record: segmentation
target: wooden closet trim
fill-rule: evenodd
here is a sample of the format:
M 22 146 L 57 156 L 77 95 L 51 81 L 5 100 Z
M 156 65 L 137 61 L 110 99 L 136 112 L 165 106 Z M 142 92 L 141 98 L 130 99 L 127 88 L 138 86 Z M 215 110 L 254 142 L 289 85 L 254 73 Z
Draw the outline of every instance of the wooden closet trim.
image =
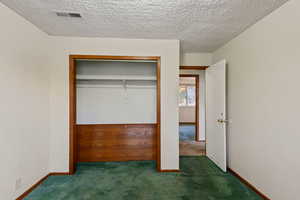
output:
M 195 134 L 196 132 L 195 136 L 195 140 L 198 141 L 200 140 L 199 123 L 199 75 L 191 74 L 180 74 L 180 77 L 191 77 L 195 78 L 196 94 L 196 98 L 195 115 Z
M 156 151 L 156 163 L 157 171 L 161 171 L 161 135 L 160 137 L 161 118 L 161 63 L 160 65 L 161 59 L 159 56 L 123 56 L 101 55 L 69 55 L 69 174 L 74 174 L 76 170 L 77 156 L 76 150 L 77 148 L 77 140 L 75 130 L 76 132 L 76 63 L 76 59 L 89 59 L 89 60 L 93 59 L 98 60 L 96 59 L 117 60 L 152 60 L 157 62 L 156 72 L 157 84 L 156 105 L 157 103 L 156 111 L 157 115 L 156 120 L 157 127 L 156 138 L 157 142 Z
M 205 70 L 210 66 L 180 66 L 180 70 Z

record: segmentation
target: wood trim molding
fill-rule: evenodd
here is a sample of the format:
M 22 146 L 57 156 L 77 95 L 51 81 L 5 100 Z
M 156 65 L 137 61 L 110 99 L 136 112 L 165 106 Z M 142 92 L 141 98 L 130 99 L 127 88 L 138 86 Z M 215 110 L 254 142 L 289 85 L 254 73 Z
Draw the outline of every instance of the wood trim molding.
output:
M 265 200 L 271 200 L 270 198 L 265 195 L 261 192 L 255 187 L 245 179 L 242 177 L 236 172 L 230 168 L 227 168 L 229 172 L 235 176 L 242 182 L 247 186 L 253 190 L 255 192 L 261 197 Z
M 180 70 L 205 70 L 210 66 L 180 66 Z
M 152 60 L 156 61 L 160 60 L 160 57 L 158 56 L 123 56 L 105 55 L 76 55 L 72 54 L 74 55 L 70 55 L 70 59 L 97 59 L 114 60 Z
M 200 91 L 198 90 L 200 90 L 199 85 L 199 75 L 198 75 L 194 78 L 196 78 L 196 108 L 195 117 L 196 125 L 195 129 L 197 134 L 195 136 L 195 140 L 198 141 L 200 140 L 200 135 L 201 133 L 199 129 L 200 124 L 199 123 L 199 103 L 200 99 L 199 98 L 200 94 L 199 96 Z
M 199 121 L 199 111 L 200 97 L 199 93 L 200 95 L 199 75 L 193 74 L 180 74 L 180 77 L 194 77 L 195 79 L 196 85 L 195 83 L 196 91 L 196 98 L 195 115 L 195 131 L 196 129 L 195 134 L 196 132 L 195 137 L 195 141 L 199 141 L 200 139 L 200 134 L 201 134 L 199 130 L 200 130 L 199 127 L 200 126 Z
M 49 173 L 49 176 L 58 176 L 69 175 L 73 175 L 71 173 L 67 172 L 53 172 Z
M 73 56 L 69 56 L 69 173 L 74 174 L 76 170 L 76 165 L 77 161 L 76 157 L 76 142 L 75 137 L 76 139 L 76 132 L 75 134 L 76 128 L 76 64 L 75 59 Z
M 157 158 L 156 159 L 157 165 L 156 163 L 157 171 L 160 171 L 161 167 L 161 128 L 161 60 L 159 56 L 157 59 L 156 78 L 157 78 L 156 85 L 157 83 L 156 91 L 157 89 L 156 98 L 157 107 L 156 110 L 157 129 L 156 134 L 157 134 L 156 141 L 157 144 L 156 149 L 157 152 L 156 153 Z
M 50 176 L 60 176 L 73 175 L 72 173 L 68 172 L 50 172 L 39 180 L 33 185 L 18 197 L 17 196 L 16 200 L 22 200 L 28 195 L 36 188 L 41 184 Z M 180 170 L 178 169 L 160 169 L 159 167 L 159 172 L 165 173 L 170 172 L 180 172 Z
M 77 124 L 77 126 L 96 126 L 101 125 L 108 126 L 112 126 L 117 125 L 115 126 L 121 125 L 125 125 L 123 126 L 129 125 L 127 126 L 134 125 L 139 125 L 143 126 L 156 125 L 156 123 L 127 123 L 125 124 Z
M 36 188 L 41 184 L 50 176 L 65 175 L 70 175 L 70 173 L 68 172 L 52 172 L 50 173 L 49 173 L 38 181 L 23 193 L 18 197 L 17 196 L 16 200 L 21 200 L 23 199 L 28 195 Z
M 39 180 L 32 186 L 23 193 L 17 198 L 15 199 L 17 200 L 21 200 L 23 199 L 37 187 L 45 180 L 49 177 L 49 174 L 48 174 Z
M 95 59 L 118 60 L 150 60 L 157 61 L 156 73 L 157 79 L 157 92 L 156 96 L 157 100 L 156 104 L 157 106 L 156 110 L 157 116 L 157 123 L 156 121 L 157 127 L 156 138 L 157 142 L 156 149 L 157 155 L 156 159 L 157 167 L 157 171 L 160 171 L 161 167 L 161 141 L 160 137 L 161 121 L 161 58 L 158 56 L 123 56 L 101 55 L 69 55 L 69 168 L 70 174 L 74 174 L 76 170 L 76 165 L 78 158 L 76 151 L 77 146 L 76 127 L 76 65 L 76 59 Z
M 32 186 L 18 197 L 17 196 L 16 200 L 21 200 L 23 199 L 36 188 L 44 181 L 50 176 L 67 175 L 72 175 L 71 173 L 67 172 L 51 172 L 42 178 L 38 181 Z M 261 192 L 246 180 L 233 170 L 230 168 L 228 168 L 228 171 L 238 178 L 238 179 L 254 191 L 265 200 L 272 200 L 269 198 Z M 160 169 L 159 172 L 165 173 L 169 173 L 173 172 L 178 173 L 181 171 L 178 169 Z
M 180 125 L 196 125 L 196 122 L 179 122 Z

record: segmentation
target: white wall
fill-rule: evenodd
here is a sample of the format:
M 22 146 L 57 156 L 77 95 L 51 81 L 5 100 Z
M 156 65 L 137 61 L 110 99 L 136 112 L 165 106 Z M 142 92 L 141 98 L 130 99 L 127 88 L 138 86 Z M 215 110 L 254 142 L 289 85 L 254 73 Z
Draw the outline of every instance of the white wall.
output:
M 135 61 L 104 61 L 78 60 L 80 61 L 76 61 L 76 73 L 80 75 L 96 75 L 115 76 L 119 75 L 124 76 L 128 76 L 130 75 L 144 77 L 151 77 L 156 76 L 156 74 L 157 62 L 152 61 L 146 62 L 148 61 L 139 61 L 141 62 Z
M 182 53 L 180 56 L 180 65 L 183 66 L 207 66 L 211 65 L 212 59 L 212 53 Z
M 299 77 L 300 71 L 299 63 L 300 53 L 300 27 L 298 21 L 300 17 L 300 0 L 290 0 L 280 8 L 250 28 L 214 53 L 214 62 L 225 58 L 228 62 L 228 115 L 232 122 L 228 128 L 228 138 L 229 166 L 265 194 L 273 200 L 286 200 L 299 199 L 300 159 L 300 148 L 299 144 L 300 138 L 299 123 L 300 103 L 300 81 Z
M 138 56 L 161 56 L 161 147 L 161 156 L 162 160 L 161 165 L 162 169 L 179 169 L 179 152 L 178 135 L 173 133 L 178 133 L 178 85 L 179 63 L 179 41 L 175 40 L 159 40 L 127 39 L 95 38 L 55 37 L 51 37 L 51 72 L 50 101 L 50 116 L 51 138 L 50 161 L 50 170 L 59 172 L 68 171 L 69 145 L 68 135 L 69 131 L 68 122 L 68 60 L 69 53 L 70 54 L 115 55 Z
M 49 85 L 47 66 L 44 64 L 48 63 L 46 49 L 47 36 L 27 21 L 0 3 L 0 16 L 1 20 L 0 43 L 0 88 L 1 92 L 0 105 L 0 155 L 1 159 L 0 172 L 0 199 L 5 200 L 14 199 L 30 187 L 48 173 L 49 159 Z M 21 178 L 21 187 L 16 190 L 16 180 Z
M 77 88 L 77 124 L 124 124 L 147 123 L 156 123 L 156 88 L 130 88 L 124 89 L 121 84 L 121 87 L 108 87 L 102 86 L 95 88 Z
M 179 122 L 195 122 L 195 106 L 180 106 L 179 109 Z
M 178 132 L 178 85 L 179 63 L 179 40 L 146 40 L 98 38 L 80 38 L 48 36 L 6 7 L 0 4 L 0 18 L 5 19 L 1 25 L 0 40 L 0 60 L 1 72 L 0 77 L 2 94 L 0 107 L 1 111 L 0 119 L 2 123 L 0 127 L 0 150 L 2 163 L 0 171 L 1 175 L 0 184 L 0 199 L 14 199 L 51 171 L 52 172 L 68 172 L 69 151 L 68 102 L 68 68 L 69 54 L 119 55 L 148 56 L 161 56 L 161 159 L 161 169 L 179 169 L 178 136 L 173 134 Z M 22 178 L 21 188 L 15 191 L 15 183 L 17 178 Z
M 119 80 L 77 80 L 77 124 L 122 124 L 145 123 L 156 123 L 156 80 L 148 81 L 141 80 L 137 81 L 127 80 L 124 87 L 122 78 Z M 77 75 L 98 75 L 110 77 L 121 76 L 125 78 L 129 76 L 135 76 L 140 78 L 147 77 L 156 77 L 156 70 L 157 62 L 126 62 L 98 61 L 94 62 L 88 61 L 77 61 Z

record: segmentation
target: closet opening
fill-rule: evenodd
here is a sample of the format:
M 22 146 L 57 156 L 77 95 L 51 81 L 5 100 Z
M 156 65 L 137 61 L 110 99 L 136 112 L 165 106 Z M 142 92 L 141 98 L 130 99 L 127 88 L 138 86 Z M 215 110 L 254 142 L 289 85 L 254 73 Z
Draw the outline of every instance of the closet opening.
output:
M 106 56 L 84 55 L 69 55 L 69 152 L 69 173 L 74 174 L 76 170 L 77 162 L 127 161 L 150 160 L 156 160 L 157 171 L 161 171 L 160 166 L 160 83 L 160 57 L 128 56 Z

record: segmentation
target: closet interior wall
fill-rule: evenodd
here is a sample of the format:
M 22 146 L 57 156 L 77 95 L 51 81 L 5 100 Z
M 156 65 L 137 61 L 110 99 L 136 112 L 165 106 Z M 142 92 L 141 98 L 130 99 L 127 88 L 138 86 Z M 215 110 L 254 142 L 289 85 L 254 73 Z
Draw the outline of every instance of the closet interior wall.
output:
M 76 60 L 76 124 L 77 146 L 77 162 L 113 161 L 146 160 L 156 160 L 156 135 L 157 129 L 156 110 L 156 69 L 157 61 L 113 60 L 88 60 Z

